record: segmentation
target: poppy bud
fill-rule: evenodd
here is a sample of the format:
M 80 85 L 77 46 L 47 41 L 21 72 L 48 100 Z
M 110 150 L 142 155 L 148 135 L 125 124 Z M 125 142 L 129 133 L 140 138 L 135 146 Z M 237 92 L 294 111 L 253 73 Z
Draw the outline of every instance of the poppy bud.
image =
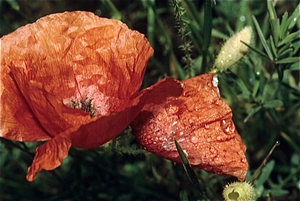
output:
M 254 194 L 254 189 L 253 185 L 248 182 L 234 182 L 230 184 L 228 184 L 226 185 L 223 191 L 223 196 L 225 200 L 226 201 L 249 201 L 253 200 Z
M 232 119 L 232 112 L 229 106 L 225 102 L 220 99 L 217 84 L 217 78 L 215 74 L 206 74 L 191 78 L 182 82 L 183 94 L 179 97 L 168 97 L 166 101 L 158 105 L 148 102 L 143 108 L 132 124 L 133 133 L 137 138 L 138 142 L 147 150 L 157 155 L 181 164 L 181 161 L 173 139 L 175 137 L 186 154 L 192 166 L 201 168 L 207 171 L 223 175 L 231 175 L 243 180 L 245 179 L 248 167 L 248 163 L 245 155 L 246 147 L 236 129 Z
M 252 37 L 252 29 L 249 25 L 239 32 L 230 37 L 225 43 L 222 48 L 215 61 L 215 68 L 217 68 L 220 72 L 224 71 L 241 59 L 248 50 L 249 48 L 244 44 L 241 41 L 245 42 L 246 44 L 250 44 Z

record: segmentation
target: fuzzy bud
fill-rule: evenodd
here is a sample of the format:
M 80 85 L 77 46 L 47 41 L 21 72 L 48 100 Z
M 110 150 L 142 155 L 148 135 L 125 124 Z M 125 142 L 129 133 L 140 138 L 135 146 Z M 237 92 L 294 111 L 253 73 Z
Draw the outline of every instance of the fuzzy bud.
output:
M 241 42 L 242 41 L 248 44 L 250 44 L 252 38 L 252 34 L 253 32 L 251 27 L 247 26 L 239 32 L 235 34 L 226 41 L 217 57 L 215 61 L 215 68 L 217 68 L 220 72 L 224 71 L 241 59 L 248 50 L 249 49 L 246 45 Z
M 225 200 L 226 201 L 233 201 L 231 200 L 240 201 L 249 201 L 253 200 L 254 194 L 254 187 L 248 182 L 234 182 L 230 184 L 228 184 L 226 185 L 223 191 L 223 196 Z

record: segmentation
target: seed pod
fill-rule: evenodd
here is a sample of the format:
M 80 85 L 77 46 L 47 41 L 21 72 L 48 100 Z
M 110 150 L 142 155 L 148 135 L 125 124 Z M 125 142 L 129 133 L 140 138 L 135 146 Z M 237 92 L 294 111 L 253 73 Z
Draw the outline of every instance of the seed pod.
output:
M 226 201 L 250 201 L 253 199 L 254 195 L 254 187 L 248 182 L 234 182 L 230 184 L 228 184 L 226 185 L 223 191 L 223 196 L 225 200 Z
M 220 72 L 224 71 L 241 59 L 249 49 L 246 45 L 241 42 L 242 41 L 248 44 L 252 43 L 251 42 L 252 36 L 252 28 L 249 26 L 243 29 L 239 32 L 235 34 L 227 40 L 221 49 L 215 61 L 215 66 Z

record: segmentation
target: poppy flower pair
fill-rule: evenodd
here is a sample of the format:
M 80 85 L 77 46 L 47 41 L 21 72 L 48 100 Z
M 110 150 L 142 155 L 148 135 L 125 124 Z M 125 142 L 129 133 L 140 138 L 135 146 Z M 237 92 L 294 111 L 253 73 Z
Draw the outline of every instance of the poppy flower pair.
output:
M 76 11 L 49 15 L 18 29 L 14 32 L 1 38 L 1 84 L 0 88 L 1 104 L 1 125 L 0 136 L 8 139 L 25 142 L 42 141 L 48 141 L 37 148 L 35 157 L 28 171 L 27 179 L 32 182 L 41 169 L 51 170 L 61 165 L 71 146 L 88 149 L 97 147 L 112 139 L 132 122 L 133 133 L 145 149 L 176 162 L 180 162 L 173 139 L 174 135 L 187 154 L 192 165 L 218 174 L 231 175 L 243 180 L 246 174 L 248 166 L 245 156 L 246 148 L 237 132 L 231 119 L 232 115 L 230 108 L 220 99 L 218 89 L 216 85 L 217 80 L 215 74 L 206 74 L 181 82 L 172 78 L 165 78 L 154 85 L 140 91 L 146 65 L 153 52 L 153 50 L 145 36 L 136 31 L 130 30 L 126 25 L 119 21 L 99 17 L 89 12 Z

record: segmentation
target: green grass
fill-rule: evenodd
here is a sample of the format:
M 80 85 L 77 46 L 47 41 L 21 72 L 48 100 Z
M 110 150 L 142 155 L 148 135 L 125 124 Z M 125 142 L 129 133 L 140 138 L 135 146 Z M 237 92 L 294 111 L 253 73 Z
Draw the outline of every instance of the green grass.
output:
M 254 30 L 254 41 L 250 46 L 251 51 L 242 60 L 225 72 L 219 75 L 219 86 L 222 99 L 233 109 L 233 118 L 239 132 L 247 146 L 247 156 L 250 166 L 247 179 L 251 177 L 262 162 L 276 141 L 280 141 L 280 146 L 276 148 L 258 179 L 254 182 L 257 200 L 267 200 L 269 191 L 276 200 L 300 200 L 300 145 L 300 121 L 299 117 L 300 97 L 299 72 L 300 68 L 299 55 L 300 42 L 299 31 L 299 9 L 298 1 L 277 1 L 275 8 L 268 1 L 217 1 L 215 5 L 213 1 L 182 1 L 179 6 L 184 12 L 182 16 L 176 17 L 174 6 L 168 1 L 149 0 L 142 1 L 21 1 L 1 0 L 0 5 L 0 36 L 10 33 L 22 25 L 33 22 L 39 18 L 52 13 L 75 10 L 83 10 L 90 11 L 100 16 L 122 20 L 129 27 L 145 34 L 155 52 L 148 64 L 143 84 L 143 88 L 155 83 L 163 77 L 170 76 L 183 80 L 210 71 L 223 41 L 249 24 Z M 0 181 L 0 200 L 172 200 L 200 200 L 206 197 L 211 200 L 222 200 L 222 190 L 226 183 L 235 179 L 212 174 L 196 169 L 195 172 L 200 184 L 196 186 L 192 183 L 182 166 L 160 158 L 141 149 L 128 129 L 110 142 L 94 150 L 86 150 L 71 148 L 69 155 L 60 167 L 52 171 L 41 171 L 34 182 L 28 182 L 25 177 L 35 154 L 35 148 L 41 143 L 23 143 L 11 141 L 1 138 L 0 149 L 1 154 L 0 165 L 1 174 Z

